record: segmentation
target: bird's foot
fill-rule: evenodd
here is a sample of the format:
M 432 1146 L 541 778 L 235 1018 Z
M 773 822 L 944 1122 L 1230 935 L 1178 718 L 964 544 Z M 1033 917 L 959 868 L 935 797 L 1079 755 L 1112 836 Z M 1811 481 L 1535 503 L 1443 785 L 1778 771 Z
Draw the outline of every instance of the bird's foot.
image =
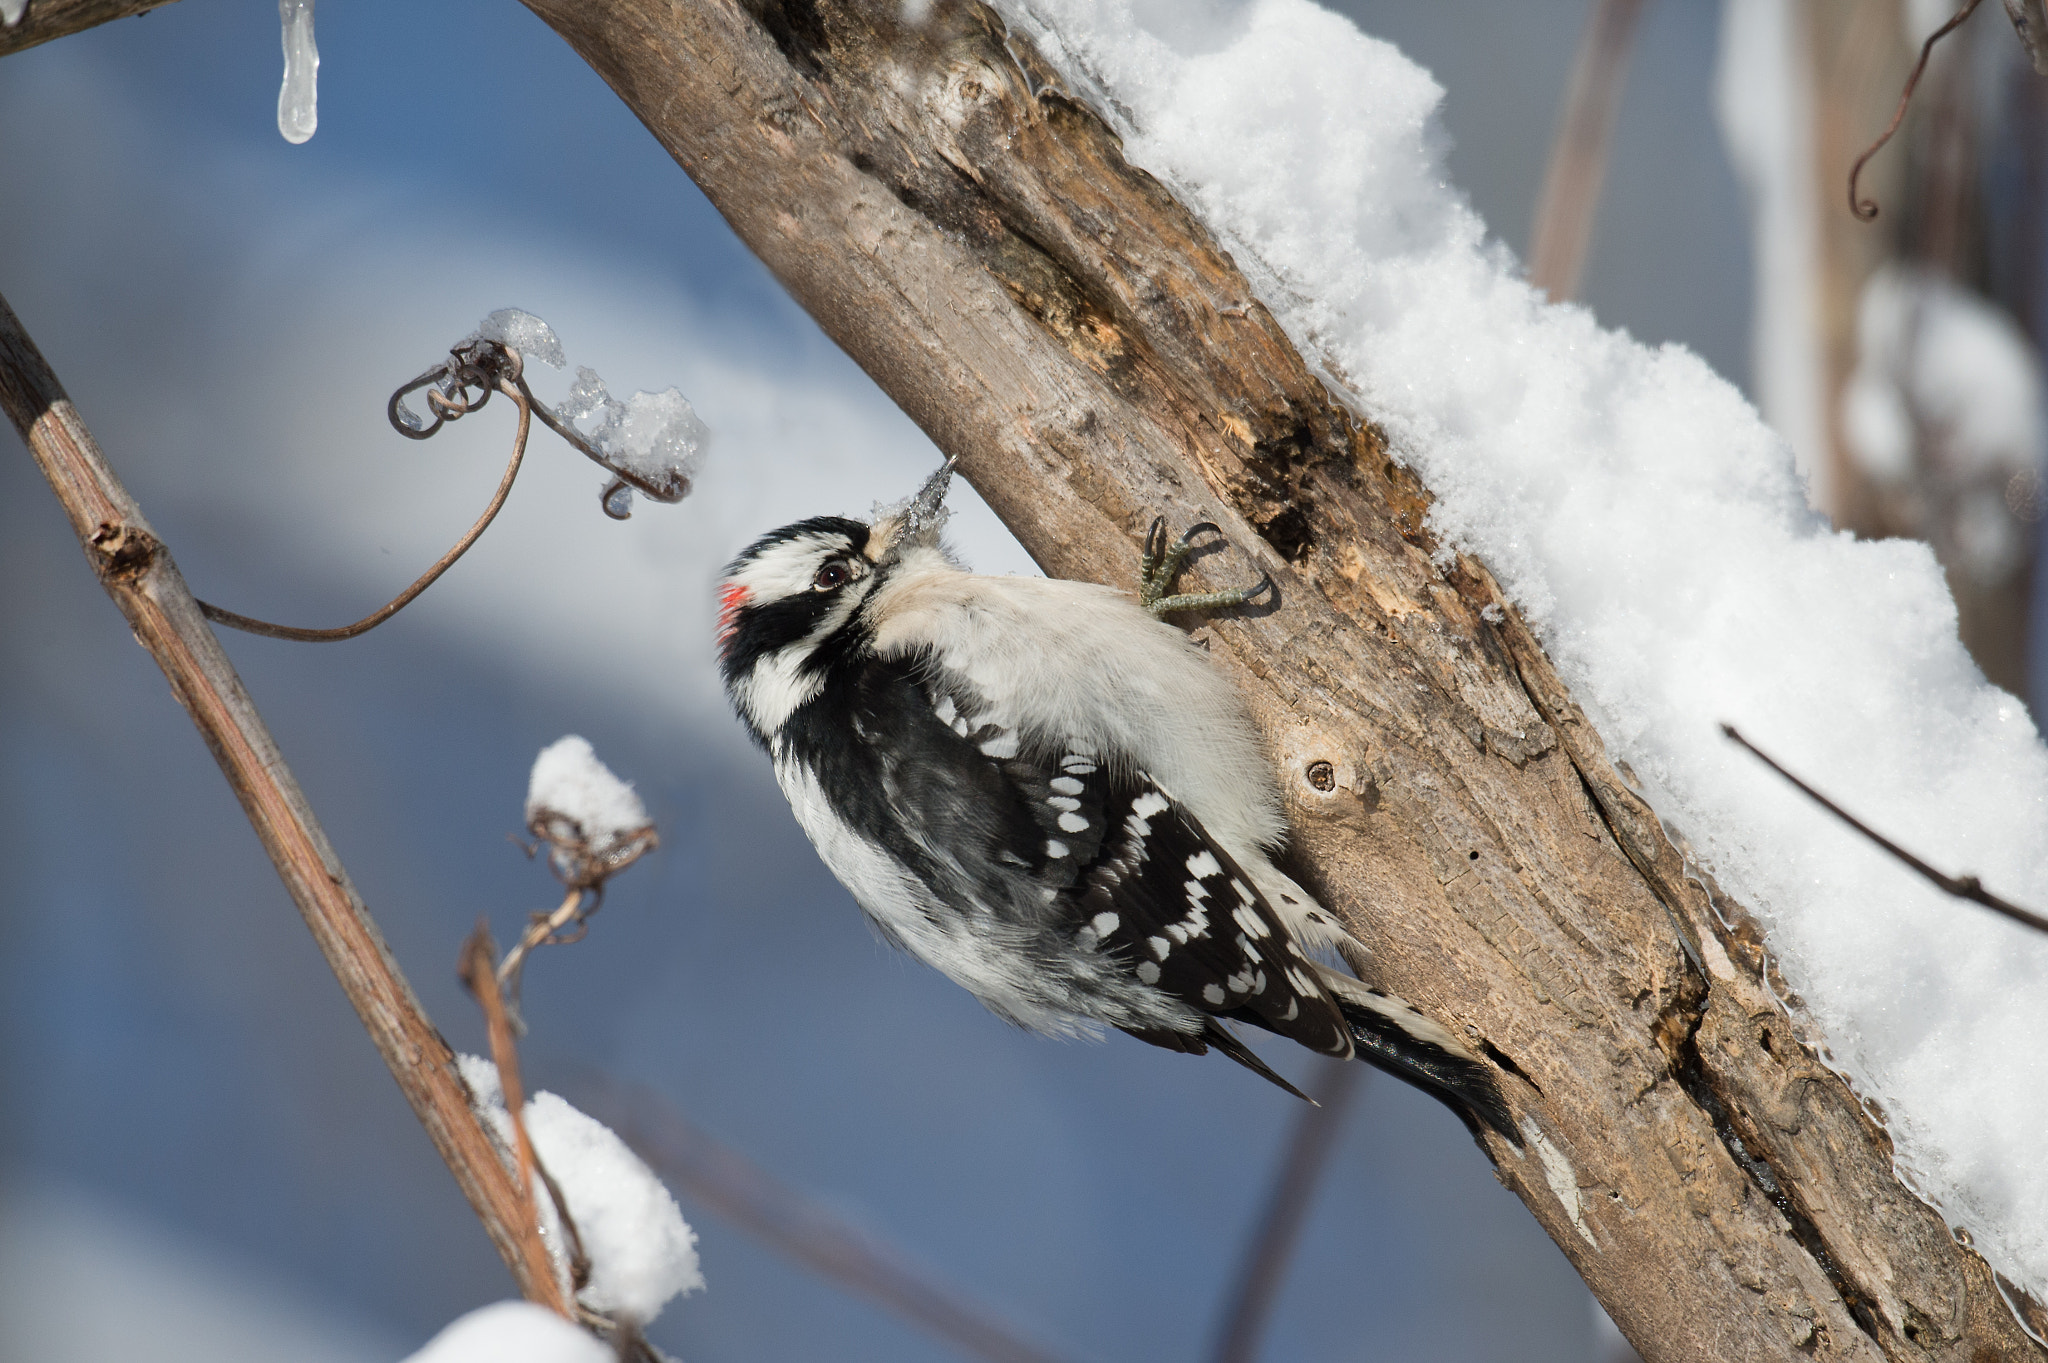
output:
M 1242 605 L 1274 587 L 1269 574 L 1251 587 L 1217 592 L 1176 594 L 1169 591 L 1182 565 L 1196 547 L 1195 538 L 1204 533 L 1222 534 L 1214 523 L 1202 522 L 1188 528 L 1179 538 L 1168 542 L 1165 517 L 1157 517 L 1147 532 L 1139 586 L 1140 603 L 1155 619 L 1180 611 L 1220 609 Z

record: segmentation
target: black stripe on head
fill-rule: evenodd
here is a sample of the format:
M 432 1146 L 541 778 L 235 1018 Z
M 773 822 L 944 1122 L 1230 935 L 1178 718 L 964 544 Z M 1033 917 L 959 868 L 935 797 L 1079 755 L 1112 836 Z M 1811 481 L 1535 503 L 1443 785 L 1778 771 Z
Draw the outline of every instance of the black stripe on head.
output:
M 729 580 L 774 547 L 811 536 L 837 534 L 845 536 L 854 552 L 863 552 L 871 529 L 866 523 L 839 516 L 818 516 L 782 527 L 764 534 L 737 555 L 724 569 L 722 577 Z
M 728 564 L 722 577 L 719 628 L 722 676 L 729 689 L 736 680 L 749 675 L 759 659 L 806 638 L 833 606 L 836 594 L 811 588 L 810 574 L 834 556 L 859 556 L 867 545 L 870 529 L 866 524 L 842 517 L 820 515 L 764 534 Z M 777 560 L 777 551 L 808 543 L 816 546 L 815 554 L 789 564 L 790 571 L 773 581 L 761 581 L 761 568 Z

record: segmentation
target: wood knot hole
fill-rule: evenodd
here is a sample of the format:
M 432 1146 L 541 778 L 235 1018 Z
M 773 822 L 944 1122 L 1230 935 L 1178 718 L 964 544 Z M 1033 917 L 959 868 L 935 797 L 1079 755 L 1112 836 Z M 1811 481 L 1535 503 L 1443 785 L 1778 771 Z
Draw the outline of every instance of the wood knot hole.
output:
M 1304 775 L 1309 783 L 1318 792 L 1328 793 L 1336 787 L 1336 777 L 1333 765 L 1327 760 L 1319 760 L 1309 764 Z

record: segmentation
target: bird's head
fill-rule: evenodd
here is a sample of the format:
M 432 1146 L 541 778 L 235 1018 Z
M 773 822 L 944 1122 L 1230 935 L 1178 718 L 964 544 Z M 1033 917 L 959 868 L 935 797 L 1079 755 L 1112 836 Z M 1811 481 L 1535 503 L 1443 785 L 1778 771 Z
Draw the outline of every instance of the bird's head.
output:
M 943 504 L 954 465 L 949 460 L 908 501 L 877 510 L 872 523 L 834 516 L 814 517 L 767 533 L 739 554 L 726 568 L 719 587 L 718 640 L 721 670 L 729 696 L 757 736 L 764 736 L 817 691 L 825 668 L 864 639 L 858 623 L 864 605 L 904 560 L 922 550 L 943 554 L 938 537 L 946 516 Z

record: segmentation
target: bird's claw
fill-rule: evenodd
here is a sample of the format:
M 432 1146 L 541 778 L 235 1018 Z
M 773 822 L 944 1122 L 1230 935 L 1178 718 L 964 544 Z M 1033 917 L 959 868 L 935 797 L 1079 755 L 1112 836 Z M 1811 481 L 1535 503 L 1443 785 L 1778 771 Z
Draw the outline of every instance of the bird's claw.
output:
M 1140 603 L 1155 619 L 1179 611 L 1221 609 L 1242 605 L 1274 587 L 1269 573 L 1251 587 L 1217 592 L 1174 594 L 1169 591 L 1183 563 L 1196 547 L 1195 538 L 1204 533 L 1222 534 L 1218 525 L 1204 521 L 1191 526 L 1176 539 L 1169 541 L 1164 516 L 1154 519 L 1147 532 L 1140 578 Z

